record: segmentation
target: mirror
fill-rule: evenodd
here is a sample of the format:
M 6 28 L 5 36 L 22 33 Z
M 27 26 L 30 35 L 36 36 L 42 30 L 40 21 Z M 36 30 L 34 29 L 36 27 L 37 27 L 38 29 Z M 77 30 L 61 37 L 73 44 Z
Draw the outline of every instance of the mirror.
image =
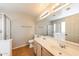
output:
M 62 18 L 54 21 L 51 21 L 51 22 L 53 26 L 54 32 L 53 30 L 53 35 L 55 35 L 56 37 L 57 33 L 61 33 L 59 34 L 62 39 L 63 37 L 63 41 L 64 40 L 72 42 L 77 43 L 79 44 L 79 13 L 77 14 L 76 14 Z
M 70 42 L 79 43 L 79 7 L 78 9 L 79 5 L 79 4 L 71 4 L 71 5 L 64 8 L 60 10 L 53 14 L 52 14 L 48 17 L 40 21 L 36 24 L 36 30 L 37 34 L 46 36 L 50 36 L 60 38 L 63 40 L 70 41 Z
M 77 43 L 79 43 L 79 13 L 71 16 L 67 16 L 69 17 L 64 18 L 66 23 L 66 40 L 69 41 Z
M 58 33 L 62 35 L 63 34 L 65 34 L 65 24 L 64 19 L 59 19 L 57 20 L 51 21 L 43 20 L 37 23 L 37 29 L 36 30 L 38 31 L 36 31 L 39 35 L 50 36 L 54 37 L 55 32 L 57 34 Z
M 38 27 L 36 33 L 37 31 L 39 35 L 50 36 L 54 37 L 56 34 L 60 34 L 61 37 L 65 39 L 62 40 L 66 40 L 72 42 L 79 43 L 79 14 L 75 14 L 75 15 L 70 16 L 56 20 L 52 21 L 46 21 L 44 20 L 39 22 L 37 26 Z

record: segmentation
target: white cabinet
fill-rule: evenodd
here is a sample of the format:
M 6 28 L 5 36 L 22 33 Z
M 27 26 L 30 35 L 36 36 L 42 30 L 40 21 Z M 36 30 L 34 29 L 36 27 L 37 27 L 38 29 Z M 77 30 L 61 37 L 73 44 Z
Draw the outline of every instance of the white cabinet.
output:
M 0 40 L 0 56 L 11 56 L 12 54 L 12 39 L 8 40 Z

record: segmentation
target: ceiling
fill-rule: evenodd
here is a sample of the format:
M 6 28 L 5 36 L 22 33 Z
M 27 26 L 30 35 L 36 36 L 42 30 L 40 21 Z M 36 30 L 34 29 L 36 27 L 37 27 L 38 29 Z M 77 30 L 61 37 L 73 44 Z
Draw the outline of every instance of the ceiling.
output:
M 37 16 L 40 15 L 41 11 L 42 13 L 43 11 L 48 5 L 48 3 L 0 3 L 0 9 L 5 12 L 11 12 L 15 13 L 13 12 L 19 13 L 17 12 L 21 13 L 25 13 L 33 16 Z

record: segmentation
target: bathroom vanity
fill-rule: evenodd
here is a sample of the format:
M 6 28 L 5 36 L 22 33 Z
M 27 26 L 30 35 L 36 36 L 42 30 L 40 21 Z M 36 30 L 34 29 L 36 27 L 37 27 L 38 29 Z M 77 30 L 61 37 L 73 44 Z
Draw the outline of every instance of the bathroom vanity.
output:
M 36 28 L 36 32 L 37 36 L 35 36 L 34 41 L 34 45 L 35 43 L 34 48 L 35 54 L 37 55 L 44 56 L 42 55 L 50 56 L 48 55 L 53 56 L 51 55 L 58 56 L 79 56 L 79 7 L 78 9 L 79 4 L 72 4 L 68 6 L 63 8 L 60 10 L 54 13 L 52 13 L 47 17 L 46 18 L 39 21 L 37 21 Z
M 33 45 L 34 47 L 34 52 L 36 56 L 79 56 L 79 44 L 78 44 L 71 42 L 68 41 L 64 42 L 60 42 L 66 46 L 64 47 L 60 46 L 57 40 L 55 40 L 57 39 L 49 36 L 38 36 L 40 37 L 35 37 Z

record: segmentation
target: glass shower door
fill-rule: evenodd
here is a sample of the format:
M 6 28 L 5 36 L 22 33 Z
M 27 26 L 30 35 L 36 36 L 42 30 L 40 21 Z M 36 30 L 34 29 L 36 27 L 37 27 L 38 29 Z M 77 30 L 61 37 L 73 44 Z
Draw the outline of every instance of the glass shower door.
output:
M 6 40 L 11 38 L 11 20 L 4 14 L 0 14 L 0 40 Z
M 0 13 L 0 41 L 2 38 L 2 17 Z
M 6 22 L 5 27 L 6 25 L 6 31 L 5 29 L 6 35 L 6 40 L 11 38 L 11 23 L 10 19 L 6 16 L 5 15 Z

